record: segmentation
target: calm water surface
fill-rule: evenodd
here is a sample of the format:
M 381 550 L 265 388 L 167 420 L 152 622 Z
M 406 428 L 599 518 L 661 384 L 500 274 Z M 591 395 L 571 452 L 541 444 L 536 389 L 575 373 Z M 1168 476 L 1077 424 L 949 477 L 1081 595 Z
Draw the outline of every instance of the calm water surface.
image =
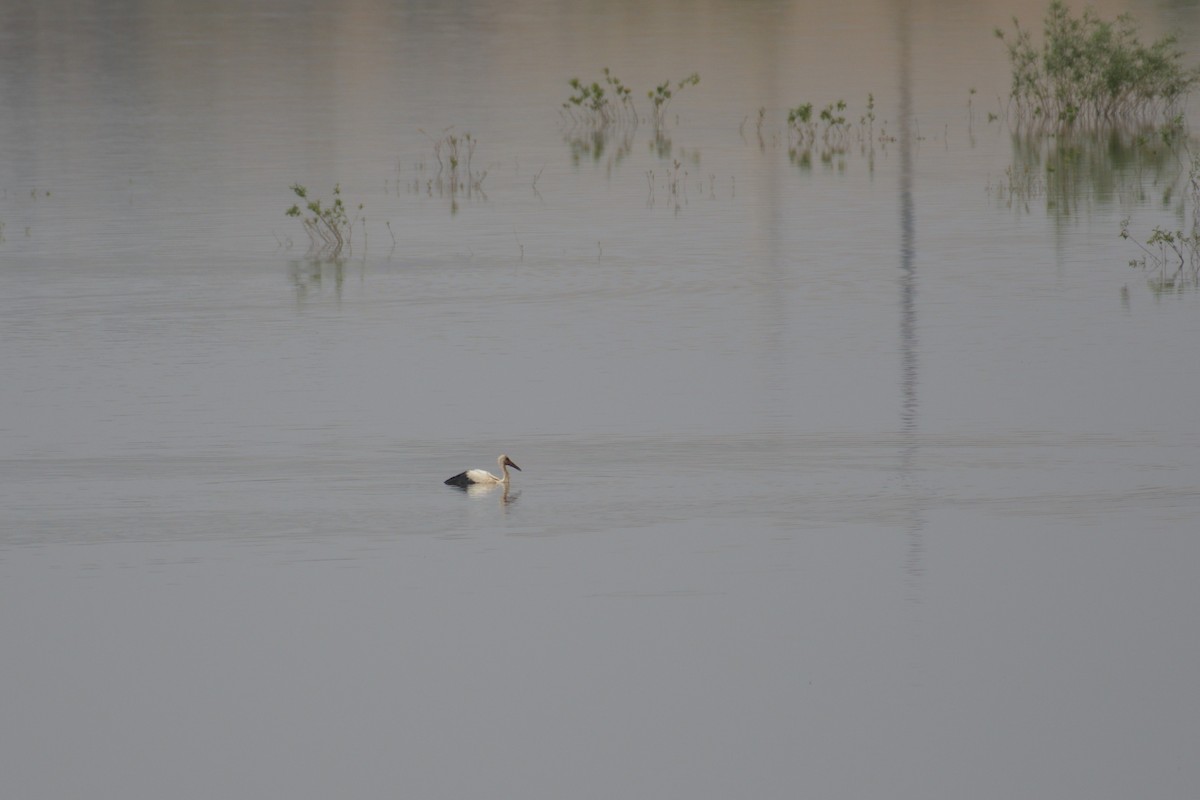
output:
M 1200 440 L 1188 347 L 1200 331 L 1196 293 L 1155 294 L 1116 234 L 1125 215 L 1139 232 L 1190 214 L 1165 192 L 1181 172 L 1169 156 L 1101 165 L 1078 182 L 1009 193 L 1005 169 L 1054 156 L 1022 146 L 995 112 L 1009 73 L 993 27 L 1040 16 L 1039 4 L 609 4 L 584 10 L 550 3 L 364 4 L 322 10 L 279 3 L 108 7 L 0 2 L 0 690 L 0 773 L 6 797 L 313 797 L 1188 797 L 1200 788 L 1200 693 L 1195 689 Z M 647 123 L 597 142 L 559 117 L 568 77 L 597 78 L 608 65 L 636 91 L 698 71 L 702 81 L 676 97 L 660 141 Z M 874 136 L 824 160 L 789 157 L 786 109 L 846 99 L 855 126 L 874 95 Z M 338 183 L 357 218 L 352 251 L 337 263 L 310 260 L 300 223 L 282 216 L 295 181 L 327 200 Z M 448 132 L 473 134 L 478 187 L 439 188 L 434 142 Z M 1176 30 L 1191 60 L 1200 61 L 1200 14 L 1187 4 L 1131 5 L 1149 34 Z M 460 493 L 440 482 L 506 452 L 523 468 L 507 492 Z

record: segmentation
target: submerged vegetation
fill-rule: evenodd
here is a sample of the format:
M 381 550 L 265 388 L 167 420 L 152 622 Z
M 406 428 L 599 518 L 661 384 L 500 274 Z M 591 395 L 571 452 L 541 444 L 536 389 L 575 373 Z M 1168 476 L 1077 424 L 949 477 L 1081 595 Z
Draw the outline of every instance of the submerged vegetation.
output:
M 431 194 L 435 185 L 439 193 L 447 190 L 453 199 L 459 192 L 483 194 L 483 184 L 488 174 L 488 170 L 475 170 L 472 163 L 478 140 L 469 131 L 460 135 L 452 132 L 453 128 L 449 127 L 443 130 L 437 138 L 433 138 L 433 153 L 438 166 L 436 174 L 427 181 L 426 191 Z
M 1014 123 L 1013 140 L 1014 163 L 1005 170 L 1005 179 L 988 187 L 989 194 L 1025 208 L 1032 197 L 1044 197 L 1047 209 L 1062 215 L 1076 214 L 1081 204 L 1108 200 L 1130 205 L 1145 205 L 1149 187 L 1161 194 L 1161 206 L 1174 208 L 1177 219 L 1191 217 L 1190 232 L 1185 225 L 1155 225 L 1143 243 L 1130 232 L 1131 216 L 1121 221 L 1120 237 L 1137 245 L 1142 254 L 1128 263 L 1149 273 L 1151 288 L 1158 293 L 1197 287 L 1200 270 L 1200 160 L 1190 154 L 1192 143 L 1182 111 L 1185 100 L 1200 80 L 1200 68 L 1186 66 L 1174 36 L 1165 36 L 1147 45 L 1141 41 L 1136 20 L 1128 13 L 1106 21 L 1088 7 L 1075 17 L 1063 0 L 1050 0 L 1043 20 L 1041 45 L 1035 44 L 1033 33 L 1013 18 L 1011 31 L 994 30 L 1006 48 L 1012 72 L 1008 110 Z
M 302 223 L 310 241 L 309 255 L 318 258 L 337 258 L 345 248 L 350 248 L 353 230 L 353 222 L 347 212 L 341 193 L 340 185 L 335 185 L 333 192 L 334 200 L 330 205 L 324 205 L 320 199 L 310 198 L 306 187 L 297 183 L 290 187 L 291 191 L 304 202 L 303 208 L 299 203 L 294 204 L 285 211 L 286 216 L 298 218 Z M 358 210 L 363 210 L 360 203 Z
M 1181 180 L 1186 172 L 1180 159 L 1187 142 L 1181 133 L 1165 137 L 1159 132 L 1137 126 L 1114 125 L 1106 129 L 1069 129 L 1052 133 L 1022 128 L 1011 132 L 1011 164 L 1004 168 L 1002 176 L 989 180 L 986 189 L 989 197 L 1023 211 L 1033 199 L 1044 201 L 1046 209 L 1065 216 L 1076 216 L 1093 204 L 1116 202 L 1126 205 L 1143 204 L 1155 197 L 1166 207 L 1179 200 Z
M 1182 100 L 1200 79 L 1200 71 L 1182 66 L 1182 55 L 1173 36 L 1166 36 L 1148 46 L 1139 42 L 1137 26 L 1131 15 L 1124 14 L 1111 21 L 1102 20 L 1092 9 L 1085 9 L 1079 17 L 1073 17 L 1063 0 L 1051 0 L 1043 24 L 1044 37 L 1040 48 L 1034 44 L 1031 30 L 1022 28 L 1015 17 L 1010 34 L 996 28 L 995 35 L 1005 44 L 1012 69 L 1011 101 L 1019 123 L 1057 124 L 1131 122 L 1149 122 L 1176 117 Z
M 1129 261 L 1130 266 L 1147 272 L 1151 288 L 1158 294 L 1200 288 L 1200 229 L 1194 224 L 1189 234 L 1179 230 L 1171 230 L 1156 226 L 1144 244 L 1133 238 L 1127 229 L 1130 221 L 1127 217 L 1122 223 L 1120 236 L 1124 239 L 1131 240 L 1142 252 L 1142 256 Z
M 847 116 L 847 103 L 842 99 L 829 103 L 814 116 L 814 104 L 807 102 L 788 110 L 786 127 L 788 155 L 793 164 L 805 169 L 812 167 L 814 152 L 822 163 L 828 164 L 845 155 L 853 144 L 857 144 L 863 153 L 869 155 L 875 142 L 875 102 L 873 94 L 868 94 L 866 108 L 855 125 Z M 760 147 L 762 143 L 762 127 L 765 110 L 760 108 L 757 127 Z M 879 142 L 884 143 L 892 140 L 881 127 Z
M 665 123 L 667 108 L 676 93 L 683 91 L 686 87 L 698 85 L 700 79 L 698 73 L 694 72 L 691 75 L 676 83 L 674 89 L 671 88 L 671 81 L 668 80 L 648 91 L 647 95 L 651 103 L 651 119 L 656 132 L 661 132 Z
M 439 137 L 433 140 L 434 156 L 438 164 L 436 179 L 440 180 L 444 170 L 448 167 L 450 183 L 459 182 L 459 168 L 463 166 L 468 185 L 481 185 L 487 174 L 484 170 L 476 176 L 472 169 L 472 159 L 478 142 L 468 131 L 460 136 L 450 132 L 452 128 L 446 128 Z M 447 158 L 443 161 L 442 154 L 444 150 Z
M 1195 144 L 1180 110 L 1200 79 L 1200 68 L 1184 66 L 1182 52 L 1169 36 L 1144 45 L 1131 15 L 1105 20 L 1088 8 L 1076 17 L 1062 0 L 1049 0 L 1038 39 L 1014 17 L 1010 31 L 994 31 L 1006 49 L 1012 72 L 1011 94 L 985 118 L 1010 129 L 1013 162 L 987 184 L 987 195 L 1020 212 L 1036 201 L 1056 216 L 1077 216 L 1099 205 L 1118 203 L 1130 209 L 1154 204 L 1172 210 L 1173 224 L 1150 226 L 1148 235 L 1134 236 L 1129 215 L 1121 223 L 1120 235 L 1141 249 L 1132 265 L 1153 275 L 1151 283 L 1160 290 L 1200 287 L 1200 160 L 1190 157 Z M 645 171 L 648 207 L 663 201 L 677 212 L 693 199 L 716 199 L 718 187 L 736 197 L 736 183 L 702 170 L 698 150 L 675 145 L 667 131 L 671 103 L 701 79 L 696 71 L 677 81 L 665 80 L 640 94 L 605 66 L 598 80 L 569 79 L 570 94 L 559 108 L 572 163 L 606 161 L 610 173 L 646 141 L 653 165 Z M 788 160 L 804 173 L 817 166 L 843 173 L 853 155 L 861 156 L 872 174 L 877 153 L 886 159 L 891 142 L 887 120 L 877 120 L 875 94 L 867 94 L 865 105 L 855 110 L 841 97 L 828 102 L 802 102 L 771 114 L 765 106 L 744 117 L 737 131 L 747 143 L 756 139 L 760 151 L 787 149 Z M 409 187 L 414 193 L 449 197 L 452 215 L 464 197 L 481 196 L 489 170 L 474 167 L 478 139 L 449 127 L 430 137 L 432 157 L 426 152 Z M 302 222 L 314 256 L 335 258 L 350 246 L 354 225 L 366 218 L 352 219 L 337 186 L 331 204 L 310 197 L 304 185 L 290 187 L 300 201 L 285 212 Z M 951 142 L 949 130 L 924 136 L 914 115 L 903 123 L 912 147 L 929 140 Z M 974 86 L 966 90 L 967 139 L 973 148 L 978 98 Z M 531 182 L 532 195 L 541 203 L 538 169 Z M 516 236 L 522 259 L 526 247 Z
M 603 71 L 604 85 L 599 82 L 585 83 L 576 78 L 567 81 L 574 93 L 561 105 L 572 123 L 595 129 L 603 129 L 613 125 L 637 125 L 638 115 L 632 99 L 632 91 L 605 67 Z
M 562 104 L 563 116 L 574 126 L 579 126 L 593 130 L 603 130 L 613 127 L 636 127 L 642 119 L 633 100 L 633 91 L 618 78 L 608 67 L 603 67 L 603 81 L 584 82 L 576 77 L 567 81 L 573 92 Z M 648 120 L 657 132 L 662 130 L 665 124 L 667 110 L 673 98 L 687 87 L 698 85 L 700 77 L 695 71 L 684 79 L 674 83 L 669 79 L 646 92 L 650 105 Z
M 1120 224 L 1119 236 L 1137 247 L 1141 255 L 1128 263 L 1146 272 L 1151 288 L 1157 293 L 1200 287 L 1200 156 L 1191 155 L 1199 144 L 1183 128 L 1153 129 L 1146 126 L 1113 124 L 1105 128 L 1068 129 L 1051 133 L 1022 127 L 1011 133 L 1012 161 L 999 178 L 990 180 L 985 190 L 991 199 L 1019 213 L 1028 213 L 1035 202 L 1058 219 L 1080 219 L 1104 208 L 1153 209 L 1170 214 L 1170 223 L 1146 222 L 1149 233 L 1135 234 L 1134 214 L 1127 210 Z
M 674 147 L 666 132 L 666 118 L 671 101 L 687 87 L 698 85 L 700 77 L 696 71 L 679 81 L 666 80 L 645 92 L 650 106 L 646 115 L 639 113 L 632 89 L 605 66 L 602 80 L 588 83 L 576 78 L 567 81 L 573 92 L 561 105 L 560 114 L 566 124 L 565 140 L 570 148 L 572 163 L 577 165 L 586 158 L 598 164 L 608 153 L 608 164 L 611 169 L 632 153 L 636 129 L 644 121 L 654 129 L 650 148 L 660 160 L 668 161 L 673 157 Z
M 1130 266 L 1147 272 L 1151 288 L 1157 293 L 1200 288 L 1200 156 L 1195 156 L 1192 160 L 1187 182 L 1186 202 L 1191 208 L 1190 231 L 1155 226 L 1144 244 L 1133 237 L 1129 230 L 1131 219 L 1127 216 L 1121 223 L 1120 235 L 1122 239 L 1133 242 L 1141 251 L 1142 255 L 1129 261 Z
M 461 197 L 487 199 L 483 186 L 490 169 L 475 169 L 473 162 L 479 140 L 469 132 L 459 134 L 453 132 L 453 126 L 446 127 L 435 137 L 418 128 L 418 130 L 432 141 L 433 161 L 429 166 L 423 158 L 415 166 L 417 174 L 412 180 L 407 182 L 407 189 L 411 194 L 450 199 L 451 214 L 459 211 L 459 201 Z M 399 187 L 401 166 L 397 164 L 397 187 Z M 395 237 L 389 226 L 389 234 L 395 244 Z

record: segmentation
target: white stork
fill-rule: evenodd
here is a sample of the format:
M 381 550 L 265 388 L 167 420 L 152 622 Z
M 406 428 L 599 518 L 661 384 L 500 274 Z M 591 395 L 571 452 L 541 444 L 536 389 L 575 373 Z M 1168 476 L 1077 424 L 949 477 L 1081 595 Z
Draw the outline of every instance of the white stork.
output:
M 479 469 L 473 469 L 467 470 L 444 481 L 445 484 L 462 488 L 477 484 L 488 485 L 504 484 L 506 488 L 510 481 L 508 467 L 510 466 L 519 471 L 522 469 L 507 456 L 502 454 L 498 457 L 497 462 L 501 470 L 502 477 L 493 474 L 485 470 Z

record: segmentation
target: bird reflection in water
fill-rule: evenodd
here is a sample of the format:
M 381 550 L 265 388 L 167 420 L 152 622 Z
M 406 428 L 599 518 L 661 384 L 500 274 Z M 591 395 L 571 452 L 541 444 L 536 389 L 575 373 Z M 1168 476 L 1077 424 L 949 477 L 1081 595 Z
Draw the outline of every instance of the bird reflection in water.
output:
M 460 487 L 462 491 L 474 500 L 478 500 L 493 496 L 497 497 L 501 506 L 505 506 L 513 504 L 517 501 L 521 494 L 520 490 L 511 490 L 509 483 L 497 483 L 495 484 L 473 484 L 466 487 Z

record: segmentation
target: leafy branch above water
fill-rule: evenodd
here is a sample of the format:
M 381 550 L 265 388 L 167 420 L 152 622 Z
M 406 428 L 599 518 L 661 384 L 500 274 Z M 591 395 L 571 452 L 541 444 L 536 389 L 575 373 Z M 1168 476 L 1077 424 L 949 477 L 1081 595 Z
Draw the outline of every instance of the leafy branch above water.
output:
M 647 121 L 653 126 L 652 150 L 660 159 L 670 160 L 674 149 L 670 139 L 665 133 L 668 108 L 681 91 L 700 82 L 700 75 L 694 72 L 676 83 L 666 80 L 646 92 L 649 103 L 649 115 L 644 117 L 640 114 L 633 98 L 633 90 L 605 66 L 602 80 L 588 83 L 574 77 L 567 82 L 573 92 L 562 105 L 560 113 L 566 124 L 565 139 L 571 150 L 572 161 L 578 165 L 585 156 L 598 163 L 606 151 L 610 152 L 610 166 L 621 161 L 632 152 L 636 130 L 640 122 Z
M 483 184 L 489 174 L 487 169 L 475 170 L 472 163 L 479 140 L 469 132 L 455 134 L 452 126 L 446 128 L 436 137 L 429 136 L 433 143 L 433 153 L 437 166 L 436 172 L 431 178 L 420 177 L 414 181 L 413 188 L 416 193 L 424 193 L 430 196 L 448 196 L 451 204 L 451 214 L 457 213 L 460 194 L 470 198 L 477 196 L 486 201 Z M 420 162 L 419 170 L 424 171 L 424 162 Z M 422 130 L 423 135 L 430 136 Z
M 603 81 L 585 82 L 576 77 L 567 81 L 573 92 L 562 104 L 562 114 L 572 125 L 600 131 L 613 127 L 636 127 L 641 119 L 634 102 L 632 89 L 605 67 L 603 71 Z M 668 79 L 646 92 L 650 105 L 649 120 L 657 133 L 665 126 L 667 110 L 672 100 L 687 87 L 698 85 L 700 77 L 697 71 L 675 83 Z
M 575 124 L 594 129 L 603 129 L 613 125 L 637 125 L 638 117 L 632 98 L 632 91 L 605 67 L 603 71 L 604 86 L 600 82 L 584 83 L 578 77 L 567 81 L 573 92 L 562 105 L 567 117 Z
M 693 72 L 690 76 L 676 83 L 673 90 L 670 80 L 665 81 L 653 89 L 647 92 L 652 108 L 651 118 L 656 132 L 660 132 L 664 126 L 667 108 L 676 93 L 683 91 L 686 87 L 698 85 L 700 79 L 698 72 Z
M 486 170 L 473 171 L 472 162 L 478 141 L 469 131 L 460 135 L 452 133 L 452 128 L 446 128 L 438 138 L 433 139 L 434 156 L 438 164 L 438 170 L 433 180 L 441 184 L 443 171 L 448 170 L 448 181 L 451 192 L 461 189 L 468 191 L 474 190 L 482 192 L 482 185 L 488 174 Z
M 286 210 L 285 215 L 299 219 L 302 223 L 310 241 L 309 254 L 321 258 L 337 258 L 344 248 L 348 248 L 352 239 L 353 223 L 347 212 L 341 193 L 340 185 L 335 185 L 333 192 L 334 200 L 330 205 L 324 205 L 320 199 L 309 198 L 307 187 L 297 183 L 290 187 L 293 193 L 304 202 L 303 208 L 300 204 L 294 204 Z M 360 203 L 358 210 L 363 209 Z
M 868 94 L 866 109 L 856 125 L 847 118 L 847 103 L 842 99 L 829 103 L 814 116 L 814 106 L 810 101 L 788 110 L 787 121 L 787 146 L 790 160 L 799 167 L 806 169 L 812 166 L 813 151 L 817 152 L 821 161 L 827 164 L 846 154 L 852 143 L 856 142 L 866 151 L 872 147 L 875 137 L 875 103 L 873 94 Z M 758 127 L 760 144 L 762 140 L 761 128 L 764 110 L 760 109 Z M 881 131 L 880 142 L 891 141 L 885 131 Z

